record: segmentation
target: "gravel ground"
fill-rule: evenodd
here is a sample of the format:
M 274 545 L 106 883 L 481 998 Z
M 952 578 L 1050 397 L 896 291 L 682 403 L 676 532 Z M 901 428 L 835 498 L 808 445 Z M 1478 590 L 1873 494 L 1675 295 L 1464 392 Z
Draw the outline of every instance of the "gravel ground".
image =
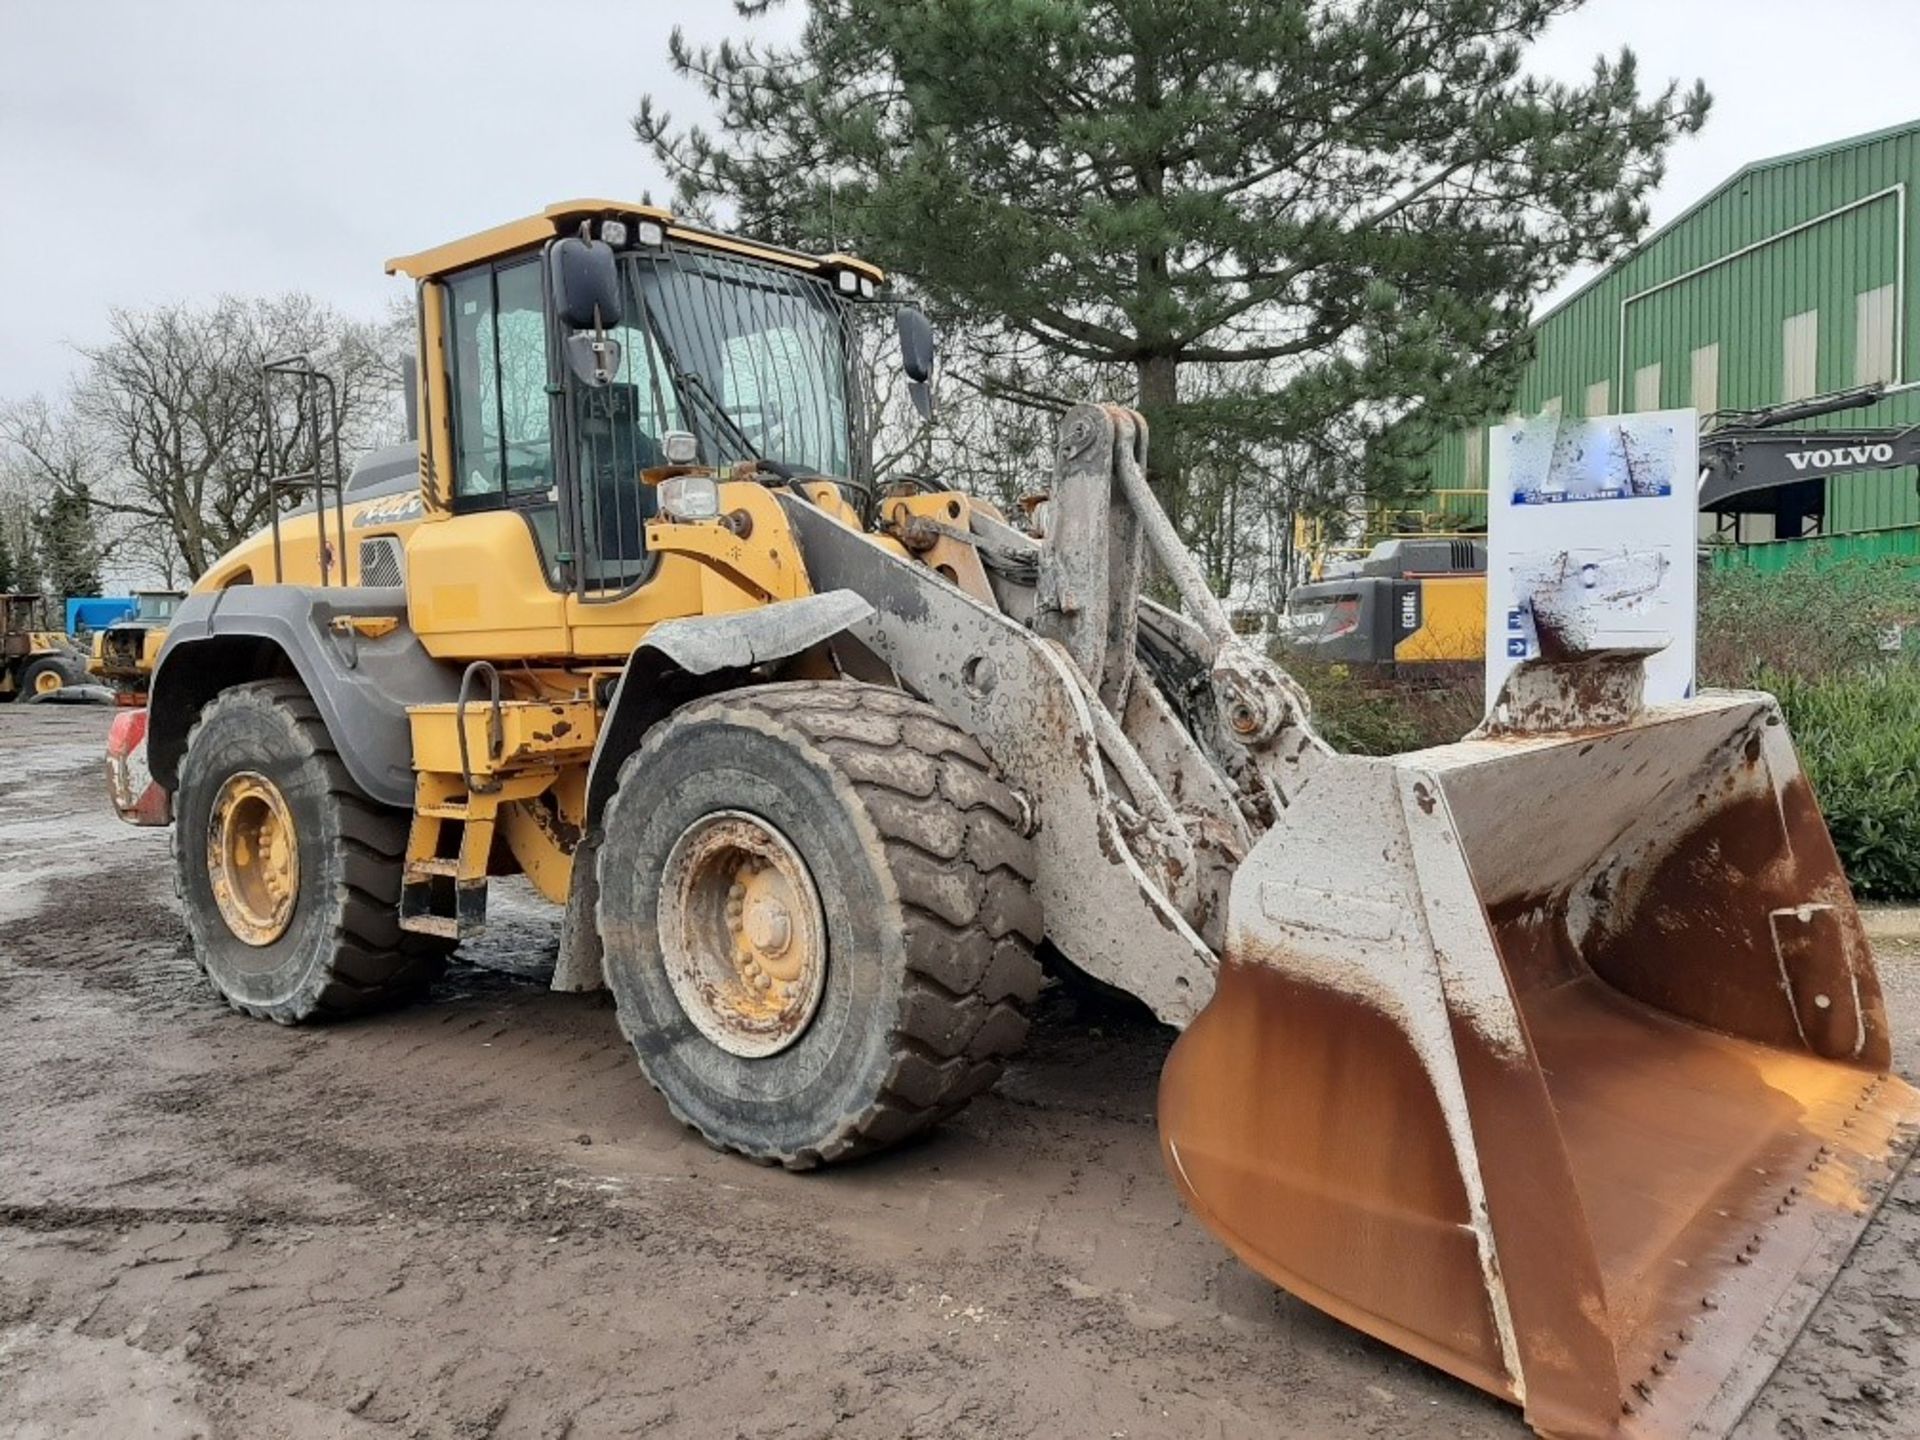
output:
M 1512 1437 L 1527 1433 L 1516 1413 L 1319 1315 L 1246 1272 L 1182 1212 L 1160 1170 L 1150 1112 L 1169 1034 L 1131 1009 L 1052 990 L 1024 1061 L 956 1123 L 900 1153 L 842 1171 L 794 1177 L 714 1154 L 674 1124 L 637 1070 L 604 1000 L 545 991 L 558 928 L 547 910 L 502 886 L 489 935 L 422 1008 L 361 1022 L 290 1031 L 229 1014 L 199 980 L 172 905 L 164 832 L 131 830 L 110 816 L 99 775 L 103 712 L 0 707 L 0 1409 L 3 1437 L 539 1436 Z M 1741 1430 L 1742 1437 L 1920 1434 L 1920 1179 L 1908 1174 Z M 1881 952 L 1907 1071 L 1920 1059 L 1920 945 Z

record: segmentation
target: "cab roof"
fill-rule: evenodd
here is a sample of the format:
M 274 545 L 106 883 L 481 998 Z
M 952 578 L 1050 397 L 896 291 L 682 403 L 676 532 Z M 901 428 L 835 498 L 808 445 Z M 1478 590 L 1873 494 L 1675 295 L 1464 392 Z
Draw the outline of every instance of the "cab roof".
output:
M 574 232 L 583 220 L 622 219 L 633 225 L 645 220 L 663 226 L 669 238 L 689 245 L 813 273 L 848 269 L 877 283 L 885 278 L 879 268 L 855 257 L 839 253 L 817 256 L 714 231 L 679 219 L 663 208 L 626 201 L 578 198 L 549 205 L 540 214 L 513 221 L 409 255 L 388 259 L 384 271 L 417 279 L 433 278 L 487 260 L 539 246 L 554 236 Z

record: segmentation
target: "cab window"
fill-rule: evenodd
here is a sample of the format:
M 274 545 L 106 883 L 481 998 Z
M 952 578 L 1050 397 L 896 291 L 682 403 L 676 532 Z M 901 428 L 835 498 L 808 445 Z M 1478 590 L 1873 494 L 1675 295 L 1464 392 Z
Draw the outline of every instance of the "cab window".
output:
M 645 524 L 656 512 L 654 487 L 640 482 L 639 473 L 663 463 L 662 437 L 670 431 L 686 428 L 674 382 L 630 289 L 625 322 L 611 332 L 622 346 L 623 368 L 619 380 L 600 388 L 575 387 L 573 420 L 584 532 L 589 553 L 583 573 L 589 590 L 620 593 L 651 573 L 645 546 Z
M 454 400 L 455 508 L 485 508 L 522 499 L 546 499 L 553 485 L 546 318 L 538 259 L 531 258 L 508 265 L 483 267 L 454 278 L 448 287 L 451 310 L 449 374 Z

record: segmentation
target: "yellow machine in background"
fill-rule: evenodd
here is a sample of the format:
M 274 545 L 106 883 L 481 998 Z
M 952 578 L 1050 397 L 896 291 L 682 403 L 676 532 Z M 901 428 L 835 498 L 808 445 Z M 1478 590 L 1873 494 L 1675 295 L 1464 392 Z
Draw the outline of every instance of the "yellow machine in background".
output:
M 45 596 L 34 593 L 11 592 L 0 595 L 0 700 L 48 695 L 66 686 L 81 683 L 85 677 L 85 661 L 69 637 L 52 623 L 52 610 Z
M 1287 599 L 1288 642 L 1316 658 L 1385 676 L 1412 677 L 1435 675 L 1484 662 L 1486 549 L 1484 539 L 1465 536 L 1410 536 L 1384 539 L 1358 560 L 1330 561 L 1315 581 L 1292 588 Z
M 1518 1405 L 1551 1435 L 1686 1434 L 1738 1415 L 1880 1198 L 1920 1098 L 1891 1074 L 1886 1015 L 1857 911 L 1773 700 L 1756 694 L 1643 705 L 1641 655 L 1601 650 L 1522 664 L 1482 736 L 1390 760 L 1335 756 L 1315 733 L 1300 688 L 1235 629 L 1146 483 L 1146 424 L 1125 408 L 1080 404 L 1062 417 L 1044 536 L 1033 537 L 952 481 L 875 477 L 862 375 L 875 323 L 893 322 L 910 394 L 929 407 L 934 337 L 918 311 L 885 305 L 874 266 L 719 235 L 647 206 L 584 199 L 389 263 L 418 297 L 418 489 L 356 507 L 326 451 L 327 380 L 298 359 L 271 368 L 298 388 L 309 458 L 278 492 L 314 505 L 214 566 L 173 616 L 145 709 L 120 717 L 110 774 L 127 814 L 176 825 L 175 872 L 199 963 L 235 1008 L 292 1024 L 418 997 L 456 944 L 485 926 L 489 879 L 520 871 L 565 914 L 556 989 L 609 988 L 640 1065 L 677 1115 L 719 1146 L 796 1169 L 861 1157 L 937 1123 L 992 1085 L 1024 1038 L 1041 943 L 1181 1029 L 1159 1097 L 1166 1168 L 1199 1217 L 1249 1264 L 1317 1305 Z M 1181 600 L 1177 611 L 1142 596 L 1149 565 Z
M 174 591 L 135 591 L 133 611 L 122 619 L 95 629 L 87 671 L 108 684 L 125 698 L 143 695 L 160 651 L 173 611 L 184 596 Z

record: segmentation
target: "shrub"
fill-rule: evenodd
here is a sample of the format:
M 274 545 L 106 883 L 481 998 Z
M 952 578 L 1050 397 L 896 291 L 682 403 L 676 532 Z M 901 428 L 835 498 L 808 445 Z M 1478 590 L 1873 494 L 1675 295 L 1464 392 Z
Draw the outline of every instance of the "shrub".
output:
M 1895 628 L 1920 634 L 1920 574 L 1898 561 L 1848 562 L 1821 566 L 1803 562 L 1775 574 L 1745 569 L 1716 572 L 1702 578 L 1698 670 L 1702 684 L 1758 688 L 1778 695 L 1800 755 L 1854 889 L 1864 899 L 1920 898 L 1920 667 L 1915 666 L 1912 644 L 1890 651 L 1887 637 Z
M 1909 899 L 1920 895 L 1920 669 L 1897 663 L 1859 674 L 1829 676 L 1818 680 L 1761 672 L 1754 679 L 1779 697 L 1799 753 L 1856 893 L 1864 899 Z
M 1456 673 L 1443 678 L 1381 680 L 1356 673 L 1345 666 L 1318 662 L 1299 652 L 1282 649 L 1277 660 L 1305 687 L 1312 702 L 1315 727 L 1337 751 L 1366 755 L 1388 755 L 1456 741 L 1480 722 L 1483 709 L 1484 668 L 1479 665 L 1459 666 Z
M 1813 679 L 1856 674 L 1885 662 L 1884 637 L 1893 626 L 1914 627 L 1920 620 L 1920 575 L 1897 560 L 1844 562 L 1819 567 L 1807 561 L 1774 573 L 1745 568 L 1709 572 L 1702 577 L 1699 606 L 1697 672 L 1703 685 L 1750 687 L 1761 674 Z

